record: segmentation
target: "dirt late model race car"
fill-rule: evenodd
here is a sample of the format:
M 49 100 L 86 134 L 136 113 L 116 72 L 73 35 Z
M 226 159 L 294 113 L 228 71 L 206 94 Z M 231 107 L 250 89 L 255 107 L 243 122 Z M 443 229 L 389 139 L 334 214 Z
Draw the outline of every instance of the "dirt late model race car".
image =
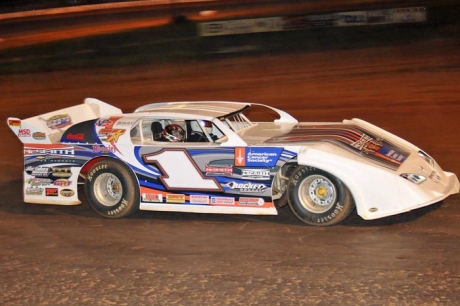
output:
M 23 196 L 26 203 L 69 205 L 79 205 L 78 187 L 84 185 L 87 200 L 94 210 L 105 217 L 116 218 L 126 216 L 137 210 L 232 214 L 277 215 L 277 208 L 287 205 L 300 220 L 308 224 L 321 226 L 337 224 L 345 219 L 355 209 L 362 218 L 368 220 L 402 213 L 438 202 L 451 195 L 459 192 L 459 181 L 455 174 L 443 171 L 429 155 L 414 145 L 386 131 L 359 119 L 345 120 L 340 123 L 300 123 L 286 112 L 266 105 L 236 102 L 171 102 L 150 104 L 136 109 L 134 113 L 124 114 L 119 108 L 89 97 L 82 104 L 44 114 L 23 120 L 11 117 L 6 122 L 24 145 L 24 177 Z M 270 112 L 275 115 L 273 120 L 254 121 L 251 116 Z

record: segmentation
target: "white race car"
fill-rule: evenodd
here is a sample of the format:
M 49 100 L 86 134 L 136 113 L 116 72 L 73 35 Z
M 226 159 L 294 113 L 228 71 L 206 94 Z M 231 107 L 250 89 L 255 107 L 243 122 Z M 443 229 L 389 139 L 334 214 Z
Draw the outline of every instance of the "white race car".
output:
M 429 155 L 414 145 L 390 133 L 359 119 L 345 120 L 340 123 L 300 123 L 284 111 L 262 104 L 212 101 L 155 103 L 138 108 L 134 113 L 124 114 L 120 109 L 93 98 L 89 98 L 82 104 L 22 120 L 11 116 L 6 122 L 24 145 L 24 201 L 28 203 L 71 205 L 80 204 L 77 187 L 84 184 L 87 200 L 94 210 L 105 217 L 116 218 L 126 216 L 137 210 L 237 214 L 276 215 L 278 207 L 289 205 L 294 215 L 307 224 L 321 226 L 337 224 L 349 216 L 354 208 L 363 219 L 374 219 L 402 213 L 438 202 L 451 195 L 459 192 L 459 181 L 455 174 L 443 171 Z M 260 116 L 274 118 L 269 120 L 255 120 Z

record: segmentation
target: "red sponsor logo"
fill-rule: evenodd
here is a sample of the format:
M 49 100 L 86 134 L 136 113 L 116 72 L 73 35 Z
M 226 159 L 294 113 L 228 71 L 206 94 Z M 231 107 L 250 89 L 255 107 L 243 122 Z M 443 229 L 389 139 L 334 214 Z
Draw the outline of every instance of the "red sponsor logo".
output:
M 221 174 L 233 174 L 233 166 L 231 165 L 205 165 L 205 171 L 207 175 L 212 174 L 216 175 Z
M 12 119 L 14 120 L 8 120 L 9 127 L 10 126 L 18 126 L 20 127 L 21 126 L 21 122 L 22 121 L 18 120 Z
M 66 135 L 66 139 L 73 140 L 83 141 L 84 139 L 85 135 L 86 134 L 82 133 L 75 134 L 70 133 Z
M 235 166 L 238 167 L 244 167 L 246 164 L 245 155 L 246 157 L 246 151 L 244 147 L 239 147 L 235 148 Z
M 31 136 L 31 132 L 30 129 L 19 129 L 18 133 L 18 137 L 29 137 Z
M 163 198 L 161 194 L 155 194 L 147 193 L 143 193 L 142 196 L 142 201 L 145 202 L 162 202 L 163 200 Z
M 46 196 L 58 196 L 58 188 L 46 188 L 45 191 Z

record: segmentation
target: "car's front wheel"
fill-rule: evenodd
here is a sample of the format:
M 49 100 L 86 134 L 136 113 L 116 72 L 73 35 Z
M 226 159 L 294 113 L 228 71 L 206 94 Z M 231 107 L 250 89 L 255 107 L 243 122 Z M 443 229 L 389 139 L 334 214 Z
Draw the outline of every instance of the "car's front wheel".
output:
M 95 211 L 104 216 L 110 218 L 119 218 L 127 216 L 137 210 L 140 202 L 139 189 L 136 183 L 136 178 L 132 171 L 125 165 L 118 161 L 110 159 L 104 159 L 94 164 L 87 174 L 85 182 L 85 192 L 90 205 Z
M 298 166 L 294 171 L 290 177 L 287 190 L 288 194 L 288 202 L 291 209 L 295 216 L 305 223 L 317 226 L 325 226 L 334 225 L 342 221 L 349 216 L 355 206 L 352 196 L 348 188 L 336 177 L 322 170 L 306 166 Z

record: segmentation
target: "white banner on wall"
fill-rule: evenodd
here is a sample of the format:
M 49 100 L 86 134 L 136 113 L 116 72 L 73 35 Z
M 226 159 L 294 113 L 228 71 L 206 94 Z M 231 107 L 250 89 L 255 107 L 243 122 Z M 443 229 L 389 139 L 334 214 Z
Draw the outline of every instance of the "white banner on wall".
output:
M 245 19 L 237 20 L 217 21 L 201 23 L 198 25 L 198 29 L 200 36 L 216 36 L 225 35 L 244 34 L 257 33 L 268 32 L 283 31 L 283 21 L 282 17 L 271 17 L 269 18 L 265 18 Z
M 356 26 L 363 25 L 367 24 L 367 12 L 365 11 L 354 11 L 352 12 L 342 12 L 337 14 L 337 26 Z
M 392 9 L 390 10 L 391 14 L 392 23 L 409 23 L 426 22 L 427 20 L 427 16 L 426 9 L 423 7 L 414 7 L 410 8 L 404 8 Z
M 198 32 L 200 36 L 215 36 L 256 33 L 296 30 L 301 30 L 316 27 L 341 27 L 375 25 L 406 23 L 421 23 L 427 21 L 427 12 L 425 7 L 413 7 L 409 8 L 402 8 L 375 10 L 343 12 L 326 14 L 289 16 L 233 20 L 217 21 L 206 22 L 198 24 Z

